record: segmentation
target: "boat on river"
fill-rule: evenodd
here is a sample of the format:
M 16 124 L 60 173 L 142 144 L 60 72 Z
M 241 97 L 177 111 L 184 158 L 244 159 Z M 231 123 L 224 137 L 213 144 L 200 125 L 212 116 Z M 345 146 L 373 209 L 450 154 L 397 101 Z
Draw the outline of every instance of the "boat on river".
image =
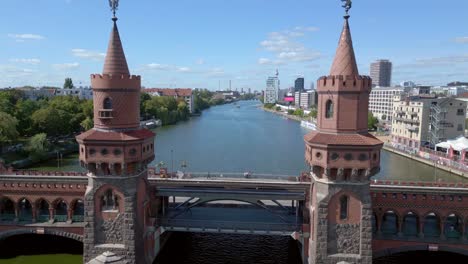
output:
M 313 130 L 317 130 L 316 124 L 308 121 L 301 121 L 301 126 L 308 129 Z

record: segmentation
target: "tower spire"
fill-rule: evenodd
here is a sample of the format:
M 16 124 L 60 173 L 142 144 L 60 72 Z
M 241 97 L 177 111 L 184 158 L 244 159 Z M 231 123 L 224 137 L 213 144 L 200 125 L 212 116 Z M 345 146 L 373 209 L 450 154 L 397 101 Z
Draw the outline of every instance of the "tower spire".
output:
M 130 75 L 130 74 L 125 56 L 119 33 L 117 25 L 117 17 L 114 15 L 118 7 L 118 0 L 109 0 L 110 6 L 113 13 L 113 28 L 111 33 L 108 47 L 104 65 L 103 74 L 113 74 L 117 75 L 119 74 Z
M 350 29 L 348 21 L 350 17 L 348 13 L 351 6 L 351 0 L 341 0 L 346 2 L 343 6 L 346 11 L 344 18 L 345 19 L 343 28 L 338 45 L 333 64 L 330 71 L 330 75 L 354 76 L 358 76 L 359 74 L 355 57 Z

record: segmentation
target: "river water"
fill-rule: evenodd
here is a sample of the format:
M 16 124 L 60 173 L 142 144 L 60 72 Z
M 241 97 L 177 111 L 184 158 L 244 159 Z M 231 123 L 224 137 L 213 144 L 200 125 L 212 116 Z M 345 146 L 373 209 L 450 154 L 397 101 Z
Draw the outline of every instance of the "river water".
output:
M 156 157 L 151 166 L 156 166 L 161 160 L 170 171 L 183 170 L 193 172 L 243 172 L 248 171 L 256 173 L 291 175 L 298 176 L 301 171 L 308 170 L 304 160 L 304 146 L 303 137 L 308 131 L 297 122 L 262 110 L 258 101 L 244 101 L 239 103 L 214 107 L 203 112 L 202 116 L 171 126 L 156 129 L 155 152 Z M 205 234 L 178 233 L 173 235 L 155 263 L 196 263 L 200 264 L 217 263 L 301 263 L 299 251 L 294 241 L 286 237 L 252 236 L 240 236 Z M 382 150 L 381 161 L 381 172 L 374 177 L 378 179 L 432 181 L 447 181 L 452 182 L 467 181 L 460 177 Z M 78 170 L 78 160 L 69 159 L 62 162 L 66 170 Z M 394 257 L 390 262 L 384 259 L 377 263 L 400 263 Z M 45 164 L 53 168 L 56 163 Z M 62 263 L 76 263 L 71 260 Z M 186 164 L 185 169 L 181 164 Z

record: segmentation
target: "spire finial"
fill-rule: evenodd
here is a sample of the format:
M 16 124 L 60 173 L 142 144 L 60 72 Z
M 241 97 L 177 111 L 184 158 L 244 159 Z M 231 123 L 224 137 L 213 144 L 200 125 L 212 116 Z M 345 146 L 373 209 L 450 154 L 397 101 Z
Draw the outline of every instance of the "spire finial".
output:
M 116 13 L 117 9 L 118 11 L 119 1 L 120 0 L 109 0 L 109 4 L 112 12 L 113 12 L 113 16 L 112 20 L 115 22 L 117 20 Z
M 352 1 L 350 0 L 341 0 L 343 3 L 342 7 L 344 8 L 346 13 L 344 17 L 346 19 L 350 18 L 349 11 L 352 7 Z

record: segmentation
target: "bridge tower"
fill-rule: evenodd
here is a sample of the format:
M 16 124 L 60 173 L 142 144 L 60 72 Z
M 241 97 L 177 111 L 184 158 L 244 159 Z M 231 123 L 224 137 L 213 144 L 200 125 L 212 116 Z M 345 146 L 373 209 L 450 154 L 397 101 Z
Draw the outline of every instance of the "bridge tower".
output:
M 88 170 L 88 185 L 85 196 L 84 263 L 105 263 L 95 262 L 97 257 L 100 261 L 111 259 L 117 263 L 145 263 L 150 262 L 144 258 L 152 242 L 145 240 L 148 223 L 145 213 L 149 210 L 149 195 L 147 177 L 147 166 L 154 158 L 154 142 L 155 134 L 148 130 L 140 128 L 139 110 L 141 87 L 141 76 L 130 75 L 117 26 L 117 18 L 113 16 L 113 24 L 104 65 L 103 73 L 91 75 L 94 105 L 94 128 L 76 137 L 79 144 L 79 158 L 81 166 Z
M 309 242 L 309 263 L 372 263 L 372 233 L 371 222 L 372 214 L 369 178 L 378 172 L 380 168 L 380 153 L 383 143 L 368 133 L 367 121 L 368 115 L 368 103 L 372 85 L 371 77 L 359 75 L 354 52 L 349 24 L 349 16 L 347 12 L 344 18 L 344 25 L 329 76 L 320 77 L 317 82 L 318 104 L 317 130 L 307 134 L 304 138 L 306 147 L 305 158 L 311 169 L 312 186 L 309 207 L 311 227 Z

